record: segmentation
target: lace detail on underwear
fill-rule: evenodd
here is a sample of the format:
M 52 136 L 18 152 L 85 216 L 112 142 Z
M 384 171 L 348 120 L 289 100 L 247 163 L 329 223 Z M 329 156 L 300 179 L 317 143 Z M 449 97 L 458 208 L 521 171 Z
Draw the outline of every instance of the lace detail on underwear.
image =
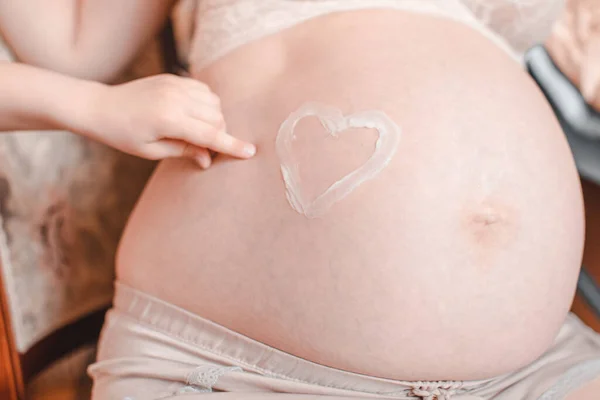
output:
M 242 371 L 242 368 L 238 367 L 224 367 L 205 365 L 196 368 L 186 376 L 186 386 L 180 390 L 180 393 L 199 392 L 212 392 L 213 387 L 224 374 L 235 371 Z
M 185 0 L 189 2 L 196 1 L 196 19 L 194 29 L 189 29 L 193 34 L 189 59 L 193 60 L 194 69 L 199 70 L 240 46 L 252 41 L 287 28 L 312 18 L 332 12 L 374 8 L 387 8 L 441 15 L 470 25 L 492 39 L 502 47 L 509 51 L 507 42 L 516 53 L 520 54 L 533 45 L 545 39 L 564 4 L 564 0 L 201 0 Z
M 462 388 L 462 382 L 456 381 L 441 381 L 437 382 L 414 382 L 415 387 L 411 391 L 411 395 L 424 400 L 450 400 L 456 394 L 458 390 Z
M 594 360 L 574 366 L 563 375 L 561 379 L 557 382 L 541 396 L 538 400 L 563 400 L 566 396 L 579 388 L 585 384 L 590 382 L 600 377 L 600 360 Z
M 242 45 L 293 26 L 307 20 L 333 12 L 380 8 L 404 10 L 436 15 L 462 22 L 483 33 L 509 52 L 511 51 L 505 43 L 476 19 L 472 11 L 459 0 L 201 0 L 196 7 L 196 19 L 193 29 L 188 30 L 193 36 L 188 60 L 196 72 Z M 543 0 L 551 3 L 558 0 Z
M 564 6 L 564 0 L 462 0 L 484 24 L 496 33 L 502 36 L 517 52 L 522 53 L 534 45 L 544 41 L 548 36 L 553 26 Z

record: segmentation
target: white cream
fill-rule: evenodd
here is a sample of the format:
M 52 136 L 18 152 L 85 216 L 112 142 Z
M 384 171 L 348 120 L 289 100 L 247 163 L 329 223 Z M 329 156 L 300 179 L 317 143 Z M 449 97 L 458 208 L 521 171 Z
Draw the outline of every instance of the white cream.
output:
M 399 145 L 401 134 L 401 129 L 395 122 L 382 111 L 377 110 L 360 112 L 355 114 L 345 116 L 338 108 L 313 102 L 308 102 L 292 113 L 281 125 L 276 141 L 276 149 L 281 165 L 281 170 L 285 185 L 287 198 L 293 209 L 309 218 L 315 218 L 323 215 L 337 202 L 343 199 L 364 182 L 377 176 L 389 163 L 393 157 Z M 299 120 L 310 116 L 316 116 L 330 135 L 337 137 L 341 133 L 351 128 L 366 128 L 375 129 L 378 133 L 375 149 L 370 158 L 361 166 L 332 184 L 321 194 L 311 201 L 307 199 L 303 191 L 299 173 L 299 165 L 293 154 L 293 142 L 296 137 L 294 132 Z

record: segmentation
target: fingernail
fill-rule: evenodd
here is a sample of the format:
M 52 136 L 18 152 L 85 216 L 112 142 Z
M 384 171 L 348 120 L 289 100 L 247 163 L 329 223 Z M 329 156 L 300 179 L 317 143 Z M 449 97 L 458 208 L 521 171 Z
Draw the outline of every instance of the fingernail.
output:
M 256 153 L 256 148 L 254 145 L 250 144 L 246 144 L 243 150 L 245 154 L 246 155 L 250 157 L 254 156 Z

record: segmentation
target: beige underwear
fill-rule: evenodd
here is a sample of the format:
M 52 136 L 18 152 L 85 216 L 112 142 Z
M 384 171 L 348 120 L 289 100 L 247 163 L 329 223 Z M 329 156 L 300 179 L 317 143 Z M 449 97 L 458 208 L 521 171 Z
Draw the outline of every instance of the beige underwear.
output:
M 432 15 L 457 21 L 467 25 L 484 35 L 519 60 L 526 49 L 543 40 L 549 33 L 563 6 L 564 0 L 200 0 L 181 0 L 174 14 L 179 52 L 193 68 L 192 73 L 196 73 L 220 58 L 245 44 L 278 32 L 316 17 L 336 12 L 366 9 L 392 9 Z
M 536 361 L 521 370 L 492 379 L 479 381 L 452 381 L 418 382 L 390 380 L 352 373 L 320 365 L 283 352 L 251 339 L 184 310 L 118 283 L 113 308 L 108 313 L 99 346 L 98 361 L 88 369 L 94 381 L 92 400 L 151 400 L 166 399 L 204 400 L 213 393 L 220 400 L 234 399 L 261 400 L 294 400 L 294 395 L 323 396 L 323 400 L 335 400 L 359 398 L 410 400 L 562 400 L 571 392 L 600 376 L 600 336 L 587 327 L 573 315 L 568 316 L 552 347 Z

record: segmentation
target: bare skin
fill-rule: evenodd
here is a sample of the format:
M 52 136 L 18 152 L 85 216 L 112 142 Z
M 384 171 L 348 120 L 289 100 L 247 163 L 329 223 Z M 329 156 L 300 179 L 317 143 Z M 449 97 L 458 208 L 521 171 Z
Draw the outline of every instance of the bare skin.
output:
M 200 173 L 179 162 L 162 162 L 148 186 L 127 228 L 117 261 L 119 280 L 272 346 L 322 364 L 371 375 L 408 380 L 473 379 L 492 377 L 529 363 L 549 347 L 570 306 L 581 259 L 583 239 L 582 199 L 576 170 L 558 124 L 539 90 L 515 62 L 476 32 L 453 22 L 398 12 L 375 11 L 324 16 L 240 49 L 194 77 L 208 83 L 221 98 L 228 126 L 239 138 L 259 145 L 255 158 L 241 163 L 219 156 L 210 171 Z M 293 211 L 286 200 L 273 143 L 280 123 L 305 100 L 316 100 L 348 110 L 384 109 L 404 130 L 398 154 L 378 178 L 360 187 L 321 219 L 309 220 Z M 349 153 L 314 159 L 311 168 L 323 170 L 344 160 L 359 161 L 364 155 Z M 373 145 L 367 135 L 360 145 Z M 327 44 L 319 43 L 318 37 L 328 37 Z
M 596 0 L 568 0 L 564 11 L 546 45 L 558 66 L 581 91 L 588 103 L 600 111 L 600 9 Z
M 204 83 L 186 78 L 165 75 L 151 77 L 120 85 L 110 86 L 95 81 L 112 82 L 135 56 L 138 50 L 155 35 L 164 22 L 174 0 L 112 0 L 100 1 L 62 0 L 50 3 L 38 0 L 7 0 L 0 3 L 0 33 L 21 63 L 0 60 L 0 132 L 36 129 L 62 129 L 71 131 L 137 156 L 156 160 L 175 157 L 188 157 L 204 169 L 211 165 L 210 150 L 241 158 L 250 158 L 255 152 L 255 147 L 227 134 L 219 98 Z M 32 9 L 38 15 L 44 15 L 44 19 L 32 17 Z
M 184 161 L 163 161 L 142 197 L 124 237 L 117 262 L 119 278 L 126 283 L 270 345 L 318 363 L 371 375 L 407 380 L 472 379 L 492 377 L 530 363 L 551 344 L 572 300 L 583 243 L 583 215 L 578 177 L 562 133 L 540 92 L 516 64 L 479 34 L 453 22 L 398 12 L 364 12 L 333 15 L 317 19 L 244 47 L 194 77 L 208 84 L 219 96 L 229 131 L 240 139 L 259 144 L 258 156 L 246 162 L 219 155 L 210 171 L 203 172 Z M 358 189 L 322 219 L 310 221 L 294 212 L 286 201 L 273 144 L 279 123 L 305 100 L 318 100 L 348 110 L 382 108 L 404 128 L 400 151 L 386 170 L 376 179 Z M 320 171 L 348 160 L 359 164 L 364 154 L 348 152 L 312 160 L 311 168 Z M 96 79 L 109 80 L 128 59 L 130 53 L 120 48 L 106 68 L 90 71 Z M 74 63 L 61 64 L 60 51 L 46 54 L 54 62 L 44 66 L 76 75 L 89 73 L 72 67 Z M 97 53 L 81 53 L 69 46 L 57 48 L 85 60 Z M 21 58 L 39 64 L 36 48 L 21 52 Z M 25 25 L 11 24 L 13 40 L 22 39 Z M 132 0 L 119 20 L 143 4 Z M 366 135 L 356 143 L 368 149 L 373 139 Z M 152 30 L 144 30 L 133 42 L 142 43 Z M 89 35 L 98 46 L 105 45 L 103 36 Z M 158 16 L 167 11 L 154 1 Z M 117 2 L 103 3 L 120 9 Z M 86 28 L 76 31 L 86 37 Z
M 114 86 L 79 79 L 18 63 L 0 61 L 0 132 L 24 133 L 28 130 L 41 130 L 58 129 L 67 130 L 106 144 L 125 152 L 150 159 L 179 158 L 189 158 L 202 168 L 208 168 L 212 161 L 208 149 L 241 158 L 250 158 L 255 152 L 255 146 L 228 135 L 225 131 L 225 124 L 220 105 L 220 99 L 204 84 L 196 80 L 166 75 L 154 76 L 123 84 Z
M 565 9 L 546 45 L 554 60 L 559 67 L 580 90 L 589 104 L 600 112 L 600 10 L 597 3 L 593 0 L 567 0 Z M 600 392 L 600 378 L 581 388 L 570 395 L 567 400 L 592 400 L 597 399 Z
M 167 15 L 175 0 L 91 0 L 57 0 L 50 3 L 44 0 L 5 0 L 0 3 L 0 31 L 4 39 L 15 52 L 18 60 L 75 77 L 108 82 L 115 80 L 124 69 L 133 59 L 142 46 L 152 39 L 163 24 Z

